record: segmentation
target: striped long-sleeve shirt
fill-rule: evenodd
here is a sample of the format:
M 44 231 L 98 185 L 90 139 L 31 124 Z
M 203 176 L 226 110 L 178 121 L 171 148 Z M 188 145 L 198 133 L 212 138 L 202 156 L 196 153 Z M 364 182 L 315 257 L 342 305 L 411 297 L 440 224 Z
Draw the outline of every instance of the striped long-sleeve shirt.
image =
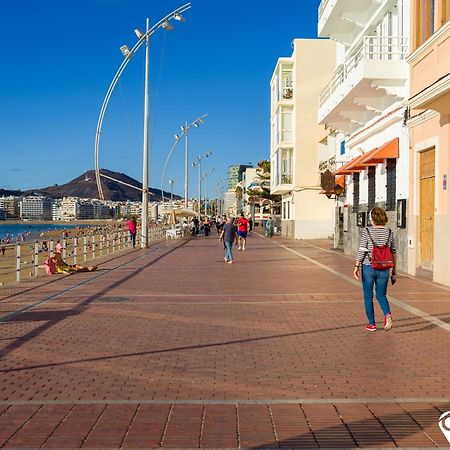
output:
M 373 246 L 372 239 L 377 246 L 386 245 L 386 244 L 391 248 L 392 253 L 396 253 L 397 250 L 394 238 L 394 234 L 390 229 L 383 227 L 371 227 L 370 229 L 366 228 L 363 231 L 361 237 L 357 255 L 356 260 L 360 262 L 360 264 L 365 264 L 369 265 L 370 263 L 369 257 L 372 253 Z M 371 232 L 369 237 L 368 232 Z M 370 235 L 372 238 L 371 240 Z

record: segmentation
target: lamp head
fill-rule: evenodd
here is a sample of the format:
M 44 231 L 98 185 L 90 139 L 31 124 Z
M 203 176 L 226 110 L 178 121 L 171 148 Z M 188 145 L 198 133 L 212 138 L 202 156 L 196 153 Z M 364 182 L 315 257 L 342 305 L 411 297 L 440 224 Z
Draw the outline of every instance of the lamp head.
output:
M 184 22 L 187 20 L 180 14 L 175 14 L 173 17 L 174 19 L 180 21 L 180 22 Z
M 170 24 L 169 20 L 165 20 L 162 25 L 162 29 L 163 28 L 167 31 L 171 31 L 175 28 Z
M 193 125 L 198 128 L 199 126 L 200 125 L 196 122 L 195 121 Z
M 337 184 L 336 185 L 334 189 L 334 191 L 337 197 L 341 196 L 344 190 L 344 189 L 341 185 Z
M 126 45 L 124 45 L 120 47 L 120 51 L 121 51 L 124 57 L 128 57 L 131 53 L 131 52 L 128 46 Z
M 141 31 L 139 29 L 135 29 L 134 32 L 139 39 L 142 39 L 140 38 L 144 37 L 145 34 Z

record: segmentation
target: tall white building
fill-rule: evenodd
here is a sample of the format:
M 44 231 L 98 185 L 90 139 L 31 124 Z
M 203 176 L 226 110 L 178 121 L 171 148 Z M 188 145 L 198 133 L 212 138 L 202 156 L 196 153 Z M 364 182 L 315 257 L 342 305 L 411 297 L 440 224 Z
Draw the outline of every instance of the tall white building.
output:
M 319 238 L 327 238 L 334 233 L 334 208 L 325 197 L 319 195 L 320 190 L 319 161 L 317 146 L 324 127 L 317 124 L 318 98 L 321 89 L 327 82 L 335 65 L 336 43 L 330 40 L 306 39 L 295 39 L 293 43 L 293 53 L 291 57 L 280 58 L 277 63 L 271 81 L 271 193 L 282 195 L 281 233 L 285 236 L 298 239 Z
M 79 209 L 80 201 L 78 197 L 64 197 L 61 202 L 60 207 L 62 220 L 67 221 L 73 220 L 77 220 L 79 215 Z
M 51 199 L 41 196 L 30 196 L 22 198 L 19 205 L 20 209 L 20 215 L 21 219 L 30 220 L 52 220 L 52 203 Z
M 319 122 L 343 134 L 336 146 L 336 177 L 345 176 L 347 190 L 339 209 L 344 219 L 339 221 L 337 233 L 342 233 L 345 253 L 352 254 L 356 252 L 361 229 L 367 224 L 367 212 L 374 206 L 386 207 L 390 220 L 389 225 L 394 228 L 400 243 L 399 265 L 402 270 L 406 268 L 407 235 L 404 222 L 400 221 L 397 229 L 397 211 L 404 209 L 408 198 L 408 162 L 409 140 L 405 120 L 409 78 L 407 61 L 410 12 L 410 0 L 322 0 L 319 7 L 318 33 L 339 43 L 337 51 L 337 66 L 320 94 L 318 118 Z

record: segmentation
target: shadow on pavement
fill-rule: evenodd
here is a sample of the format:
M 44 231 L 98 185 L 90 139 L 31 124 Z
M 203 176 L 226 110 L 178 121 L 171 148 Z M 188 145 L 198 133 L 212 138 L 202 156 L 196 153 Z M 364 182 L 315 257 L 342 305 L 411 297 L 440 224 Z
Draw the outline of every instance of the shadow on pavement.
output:
M 100 297 L 106 294 L 111 290 L 130 280 L 146 269 L 181 247 L 189 241 L 185 241 L 178 246 L 173 248 L 144 265 L 132 271 L 131 273 L 91 296 L 69 311 L 26 311 L 12 317 L 6 322 L 37 321 L 46 320 L 46 322 L 38 327 L 32 330 L 0 350 L 0 358 L 3 358 L 13 351 L 19 348 L 31 339 L 48 330 L 69 316 L 77 315 L 83 312 L 87 307 L 91 303 Z M 36 319 L 40 314 L 48 319 Z M 8 372 L 8 368 L 7 370 L 2 372 Z
M 438 420 L 443 411 L 434 406 L 427 405 L 422 409 L 406 410 L 399 403 L 386 405 L 388 410 L 393 407 L 401 409 L 400 413 L 380 414 L 381 404 L 366 404 L 365 418 L 358 420 L 349 420 L 349 403 L 342 412 L 340 405 L 334 405 L 325 412 L 329 413 L 334 407 L 335 413 L 331 418 L 334 424 L 326 427 L 324 423 L 328 414 L 320 418 L 317 413 L 313 416 L 306 413 L 306 421 L 300 411 L 299 420 L 299 427 L 305 428 L 305 420 L 309 429 L 306 433 L 279 439 L 282 434 L 290 434 L 277 425 L 277 414 L 273 416 L 274 429 L 279 430 L 277 434 L 278 439 L 252 448 L 289 448 L 293 449 L 310 448 L 371 448 L 375 447 L 388 448 L 447 448 L 446 441 L 438 426 Z M 295 419 L 293 418 L 291 429 L 295 427 Z

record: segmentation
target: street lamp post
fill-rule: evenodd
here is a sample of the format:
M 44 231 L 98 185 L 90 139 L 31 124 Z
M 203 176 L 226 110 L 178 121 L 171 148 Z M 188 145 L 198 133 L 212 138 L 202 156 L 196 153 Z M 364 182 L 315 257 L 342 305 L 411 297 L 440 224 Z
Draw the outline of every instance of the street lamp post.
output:
M 171 179 L 170 178 L 169 183 L 171 187 L 170 194 L 171 207 L 173 208 L 173 187 L 174 181 L 175 180 Z
M 201 161 L 206 158 L 212 155 L 212 151 L 209 151 L 205 153 L 196 157 L 195 160 L 192 164 L 193 167 L 198 166 L 199 170 L 198 179 L 198 196 L 199 202 L 198 207 L 198 211 L 199 217 L 201 214 Z
M 143 171 L 142 194 L 141 234 L 141 248 L 148 248 L 148 184 L 149 186 L 148 177 L 148 164 L 149 142 L 148 136 L 149 134 L 149 35 L 148 37 L 149 29 L 149 20 L 147 17 L 146 24 L 146 30 L 145 39 L 146 43 L 145 56 L 145 76 L 144 99 L 144 128 L 143 151 Z
M 149 42 L 150 36 L 160 28 L 170 31 L 174 28 L 170 23 L 172 19 L 182 22 L 186 21 L 181 14 L 192 7 L 190 2 L 173 11 L 150 28 L 148 18 L 146 22 L 146 31 L 144 34 L 136 28 L 135 33 L 139 40 L 131 49 L 124 45 L 120 48 L 124 58 L 111 83 L 108 89 L 101 108 L 98 121 L 95 140 L 95 170 L 97 186 L 100 199 L 104 200 L 104 195 L 101 183 L 101 177 L 107 178 L 122 184 L 129 186 L 142 192 L 142 216 L 141 247 L 144 248 L 148 247 L 148 159 L 149 141 L 148 137 L 149 111 Z M 146 48 L 145 57 L 145 76 L 144 99 L 144 128 L 143 151 L 143 175 L 142 188 L 137 187 L 105 175 L 100 172 L 99 153 L 101 132 L 104 118 L 111 96 L 123 72 L 132 58 L 144 43 Z
M 205 179 L 205 208 L 204 206 L 205 212 L 205 216 L 208 216 L 208 176 L 214 172 L 214 168 L 209 171 L 204 173 L 201 177 Z
M 187 208 L 188 206 L 188 190 L 189 174 L 187 169 L 188 165 L 188 135 L 190 128 L 194 127 L 198 127 L 205 122 L 203 121 L 208 114 L 204 114 L 196 119 L 196 120 L 189 124 L 185 123 L 185 126 L 180 126 L 181 132 L 180 134 L 175 134 L 175 142 L 172 147 L 166 159 L 163 169 L 162 173 L 161 192 L 161 199 L 164 204 L 164 186 L 165 174 L 168 163 L 178 143 L 181 139 L 184 134 L 185 136 L 185 182 L 184 203 L 184 207 Z

